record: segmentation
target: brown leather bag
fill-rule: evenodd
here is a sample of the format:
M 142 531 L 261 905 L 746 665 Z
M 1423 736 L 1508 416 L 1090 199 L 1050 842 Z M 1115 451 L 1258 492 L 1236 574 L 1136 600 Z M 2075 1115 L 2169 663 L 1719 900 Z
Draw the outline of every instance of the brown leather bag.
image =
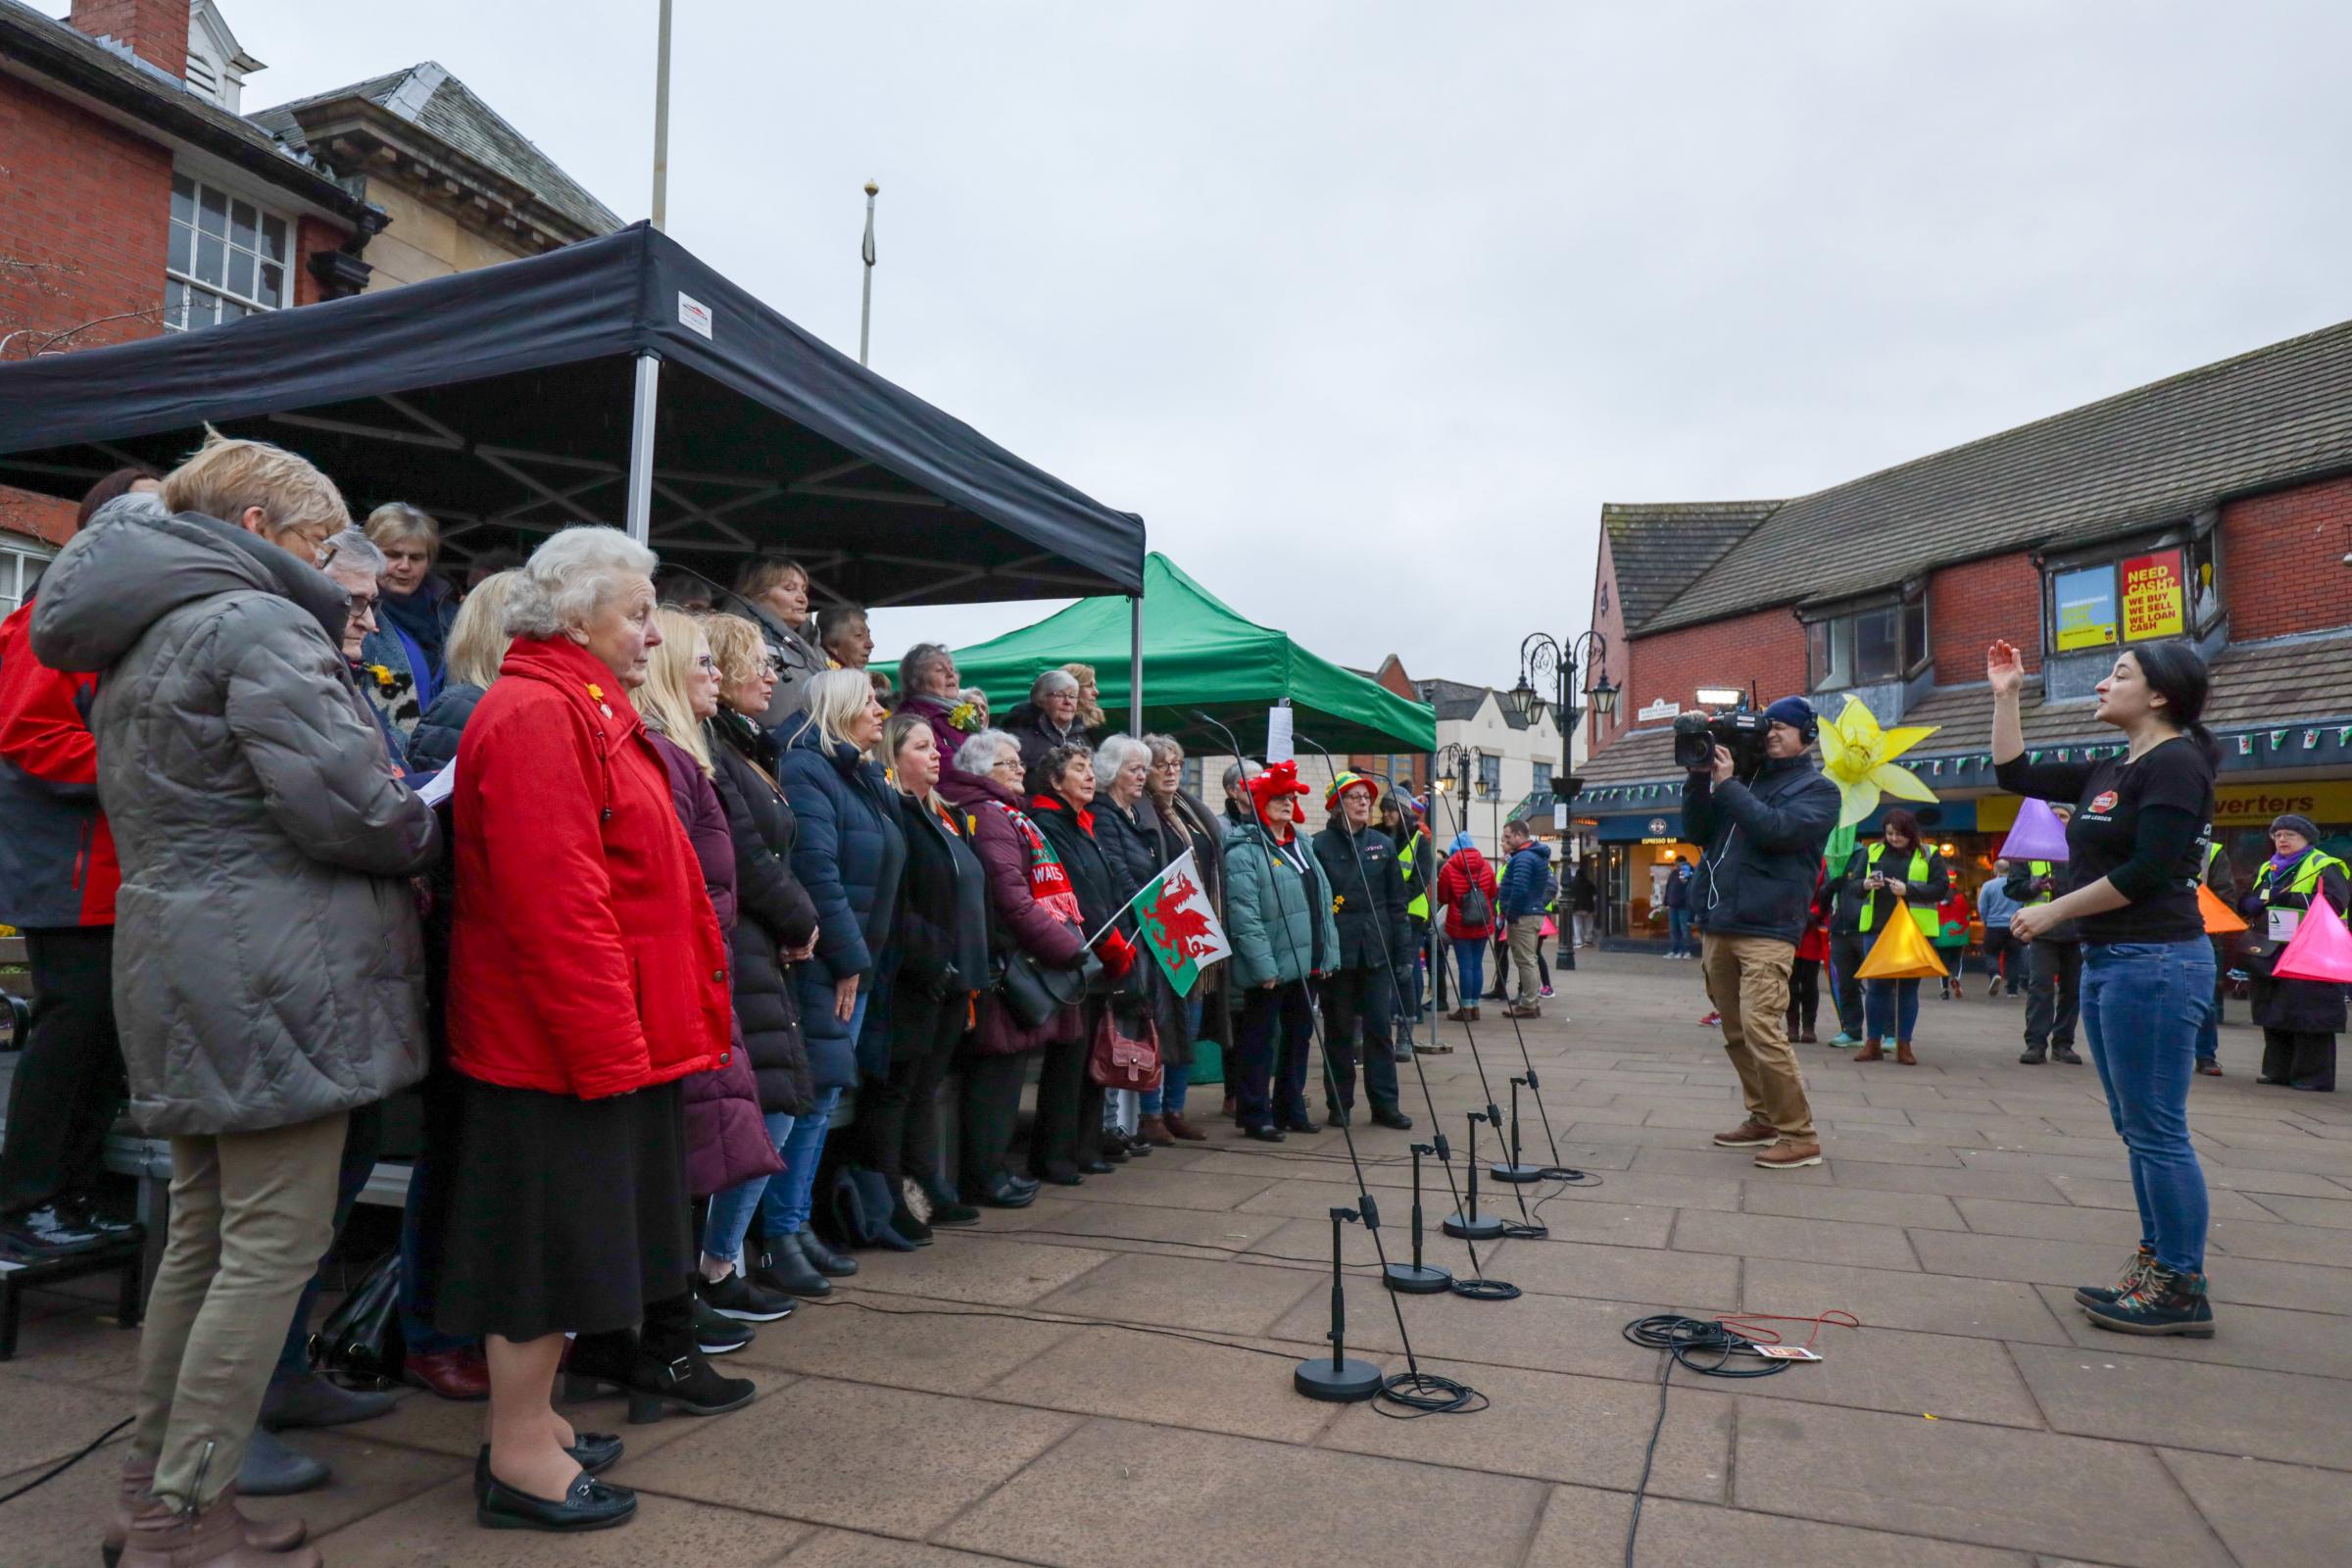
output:
M 1088 1070 L 1091 1081 L 1106 1089 L 1144 1091 L 1157 1086 L 1161 1080 L 1160 1053 L 1154 1024 L 1148 1014 L 1139 1018 L 1140 1033 L 1131 1033 L 1121 1025 L 1116 1006 L 1102 1007 L 1090 1048 Z

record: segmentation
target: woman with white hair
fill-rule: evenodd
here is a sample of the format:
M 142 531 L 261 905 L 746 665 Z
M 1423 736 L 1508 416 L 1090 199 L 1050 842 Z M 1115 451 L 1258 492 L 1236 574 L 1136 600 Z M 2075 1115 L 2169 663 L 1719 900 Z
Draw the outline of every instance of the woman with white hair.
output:
M 1033 682 L 1028 700 L 1014 708 L 1004 718 L 1003 729 L 1013 736 L 1021 747 L 1024 767 L 1034 767 L 1049 752 L 1059 746 L 1088 746 L 1083 725 L 1078 721 L 1080 682 L 1065 669 L 1054 668 L 1041 672 Z
M 723 1385 L 697 1353 L 685 1282 L 693 1268 L 680 1079 L 717 1066 L 731 1039 L 726 949 L 694 854 L 673 808 L 667 774 L 629 697 L 659 643 L 652 552 L 613 528 L 569 527 L 542 544 L 525 564 L 506 620 L 514 642 L 460 742 L 453 794 L 458 880 L 448 1004 L 451 1064 L 462 1080 L 437 1321 L 446 1332 L 484 1335 L 492 1391 L 488 1446 L 478 1469 L 477 1515 L 485 1526 L 573 1530 L 616 1524 L 635 1510 L 634 1494 L 591 1478 L 619 1455 L 617 1440 L 585 1440 L 555 1412 L 549 1396 L 568 1330 L 588 1338 L 643 1327 L 628 1365 L 570 1363 L 572 1378 L 625 1388 L 634 1418 L 654 1418 L 666 1406 L 704 1414 L 744 1402 L 713 1397 Z
M 877 960 L 890 939 L 906 850 L 893 792 L 869 755 L 882 737 L 886 716 L 862 669 L 839 669 L 817 674 L 803 687 L 804 710 L 779 728 L 783 788 L 798 823 L 791 867 L 816 906 L 819 936 L 814 956 L 794 969 L 804 1036 L 815 1094 L 811 1110 L 795 1120 L 783 1151 L 784 1170 L 770 1181 L 760 1200 L 760 1223 L 768 1250 L 756 1281 L 768 1291 L 819 1297 L 831 1290 L 827 1280 L 855 1274 L 857 1260 L 831 1250 L 807 1225 L 830 1118 L 844 1092 L 858 1082 L 858 1044 L 872 995 Z

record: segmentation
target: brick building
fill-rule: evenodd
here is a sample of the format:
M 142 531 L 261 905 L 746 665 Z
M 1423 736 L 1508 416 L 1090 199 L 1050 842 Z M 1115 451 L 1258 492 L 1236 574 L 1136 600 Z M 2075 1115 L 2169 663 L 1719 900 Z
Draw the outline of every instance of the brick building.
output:
M 1984 650 L 1997 636 L 2023 649 L 2030 673 L 2024 711 L 2028 748 L 2065 758 L 2116 740 L 2093 716 L 2092 690 L 2122 646 L 2166 635 L 2191 638 L 2212 662 L 2215 688 L 2206 718 L 2224 740 L 2218 828 L 2244 874 L 2269 852 L 2261 829 L 2287 808 L 2315 817 L 2339 855 L 2352 847 L 2352 322 L 2286 341 L 1806 496 L 1781 501 L 1603 507 L 1592 614 L 1626 688 L 1614 716 L 1589 718 L 1591 756 L 1574 808 L 1606 871 L 1606 934 L 1621 940 L 1660 940 L 1654 878 L 1677 847 L 1681 776 L 1671 764 L 1670 721 L 1710 686 L 1750 690 L 1760 701 L 1803 691 L 1830 716 L 1853 694 L 1884 723 L 1938 726 L 1904 759 L 1939 796 L 1920 814 L 1975 885 L 2017 806 L 1992 785 Z
M 248 117 L 242 110 L 246 79 L 266 68 L 235 38 L 215 0 L 76 0 L 62 22 L 14 0 L 0 0 L 0 361 L 78 350 L 170 331 L 229 328 L 246 317 L 526 256 L 618 227 L 618 220 L 441 67 L 428 63 Z M 14 608 L 73 522 L 71 507 L 0 488 L 0 614 Z

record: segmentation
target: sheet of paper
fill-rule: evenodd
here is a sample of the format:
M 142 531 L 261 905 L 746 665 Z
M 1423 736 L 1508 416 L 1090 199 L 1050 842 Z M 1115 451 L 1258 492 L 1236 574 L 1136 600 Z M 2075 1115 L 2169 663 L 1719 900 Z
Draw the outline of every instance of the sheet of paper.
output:
M 452 764 L 442 768 L 426 780 L 416 791 L 418 797 L 431 806 L 437 806 L 449 798 L 454 788 L 456 765 Z
M 2282 944 L 2291 941 L 2299 928 L 2303 910 L 2289 908 L 2272 907 L 2268 909 L 2267 937 L 2271 942 Z
M 1269 709 L 1268 735 L 1265 761 L 1269 765 L 1294 759 L 1295 745 L 1293 733 L 1293 710 L 1286 705 Z

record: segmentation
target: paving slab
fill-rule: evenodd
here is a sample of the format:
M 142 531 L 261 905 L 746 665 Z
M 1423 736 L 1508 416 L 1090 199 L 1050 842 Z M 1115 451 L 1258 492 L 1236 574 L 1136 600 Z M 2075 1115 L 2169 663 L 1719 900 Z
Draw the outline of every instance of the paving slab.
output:
M 1502 1241 L 1490 1255 L 1482 1251 L 1490 1271 L 1531 1292 L 1610 1299 L 1686 1301 L 1692 1310 L 1709 1305 L 1725 1308 L 1738 1298 L 1739 1262 L 1734 1257 L 1674 1250 L 1596 1246 L 1567 1241 Z
M 700 1422 L 698 1434 L 663 1447 L 614 1480 L 663 1495 L 921 1541 L 1078 1429 L 1080 1419 L 1055 1412 L 812 1378 L 801 1380 L 719 1423 Z
M 804 1302 L 787 1321 L 760 1327 L 756 1344 L 722 1362 L 729 1374 L 753 1377 L 765 1396 L 781 1389 L 792 1375 L 811 1375 L 942 1394 L 974 1394 L 1081 1330 L 1070 1327 L 1018 1321 L 998 1315 L 1005 1308 L 881 1293 L 839 1292 L 829 1301 Z M 676 1434 L 694 1423 L 666 1422 L 637 1431 Z
M 860 1273 L 836 1289 L 897 1294 L 1004 1306 L 1029 1304 L 1054 1292 L 1117 1255 L 1110 1250 L 1009 1240 L 994 1243 L 984 1267 L 972 1256 L 937 1245 L 906 1253 L 868 1251 L 860 1254 Z
M 2065 1336 L 2034 1286 L 2021 1281 L 1967 1279 L 1919 1273 L 1758 1259 L 1747 1262 L 1741 1305 L 1752 1310 L 1803 1314 L 1842 1308 L 1865 1324 L 1969 1337 L 2050 1344 L 2064 1343 Z
M 1110 1320 L 1231 1334 L 1264 1334 L 1303 1297 L 1327 1286 L 1327 1279 L 1310 1270 L 1250 1265 L 1194 1258 L 1117 1253 L 1073 1285 L 1037 1301 L 1040 1310 Z
M 2056 1431 L 2352 1470 L 2352 1401 L 2345 1384 L 2336 1379 L 2132 1354 L 2120 1349 L 2016 1347 L 2017 1366 Z
M 2032 1558 L 2022 1553 L 1653 1496 L 1644 1503 L 1636 1540 L 1635 1568 L 1686 1568 L 1697 1564 L 1800 1564 L 1812 1568 L 2032 1568 Z M 1621 1568 L 1632 1500 L 1621 1494 L 1565 1486 L 1554 1489 L 1523 1568 Z
M 2036 1287 L 2071 1342 L 2086 1349 L 2298 1373 L 2323 1378 L 2352 1380 L 2352 1316 L 2226 1303 L 2226 1311 L 2217 1310 L 2218 1333 L 2209 1341 L 2175 1337 L 2133 1338 L 2095 1328 L 2074 1300 L 2068 1286 Z
M 640 1568 L 649 1563 L 693 1563 L 698 1568 L 765 1568 L 779 1561 L 810 1532 L 806 1525 L 641 1492 L 638 1513 L 624 1527 L 582 1534 L 553 1535 L 521 1531 L 485 1532 L 474 1520 L 469 1478 L 458 1478 L 326 1537 L 318 1544 L 332 1568 Z
M 2338 1475 L 2298 1466 L 2165 1449 L 2162 1458 L 2209 1523 L 2241 1563 L 2262 1568 L 2339 1568 L 2347 1559 L 2347 1542 L 2352 1542 L 2352 1493 Z
M 1012 1560 L 860 1533 L 827 1529 L 816 1531 L 782 1560 L 791 1568 L 984 1568 Z
M 1201 1568 L 1202 1564 L 1346 1563 L 1352 1568 L 1425 1568 L 1430 1562 L 1511 1563 L 1521 1557 L 1548 1490 L 1543 1483 L 1463 1469 L 1129 1423 L 1102 1421 L 1092 1424 L 931 1537 L 935 1543 L 1062 1568 L 1098 1568 L 1110 1560 L 1129 1568 Z
M 992 1399 L 1092 1416 L 1102 1416 L 1299 1444 L 1310 1443 L 1332 1420 L 1335 1408 L 1299 1397 L 1292 1384 L 1296 1364 L 1329 1347 L 1259 1340 L 1243 1342 L 1268 1353 L 1109 1329 L 1081 1329 L 1044 1354 L 998 1379 L 986 1392 Z
M 1754 1212 L 1736 1215 L 1697 1212 L 1684 1216 L 1673 1232 L 1670 1246 L 1679 1250 L 1813 1261 L 1887 1269 L 1917 1269 L 1919 1265 L 1903 1229 L 1856 1221 L 1789 1217 Z

